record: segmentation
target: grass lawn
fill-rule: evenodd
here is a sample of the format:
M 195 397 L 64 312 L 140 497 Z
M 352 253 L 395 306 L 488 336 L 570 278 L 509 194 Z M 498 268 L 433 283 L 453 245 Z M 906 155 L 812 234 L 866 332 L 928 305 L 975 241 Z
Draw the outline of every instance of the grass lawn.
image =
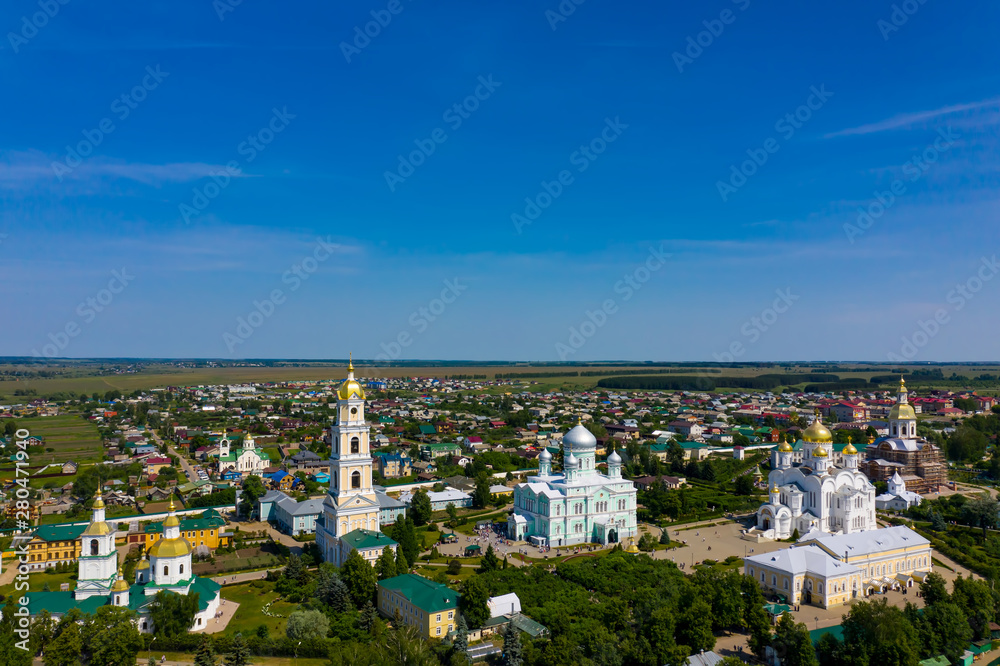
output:
M 477 567 L 463 566 L 459 574 L 453 575 L 447 573 L 446 567 L 424 566 L 417 566 L 417 573 L 431 580 L 436 580 L 437 576 L 443 573 L 446 575 L 449 584 L 459 584 L 463 582 L 474 575 Z
M 329 663 L 329 659 L 319 658 L 310 658 L 300 657 L 296 659 L 289 657 L 276 657 L 252 656 L 249 663 L 254 666 L 324 666 Z M 194 664 L 194 654 L 171 652 L 159 652 L 153 649 L 152 656 L 158 661 L 161 656 L 166 656 L 166 661 Z M 146 663 L 149 655 L 146 651 L 141 651 L 137 659 L 137 663 Z
M 269 457 L 272 462 L 281 462 L 281 455 L 279 450 L 275 447 L 268 447 L 263 450 Z
M 266 625 L 271 635 L 284 635 L 288 615 L 296 609 L 299 605 L 276 600 L 281 596 L 274 589 L 274 583 L 263 581 L 254 581 L 249 583 L 225 586 L 221 589 L 221 595 L 224 600 L 240 603 L 240 607 L 228 625 L 225 633 L 230 635 L 240 632 L 247 634 L 253 633 L 261 624 Z M 263 607 L 273 601 L 269 609 L 270 613 L 285 617 L 271 617 L 263 613 Z
M 70 590 L 74 589 L 77 576 L 75 569 L 73 572 L 62 573 L 58 574 L 41 572 L 29 574 L 29 592 L 41 591 L 47 582 L 51 591 L 59 591 L 62 583 L 70 583 Z M 0 595 L 9 596 L 15 593 L 15 581 L 0 588 Z M 23 590 L 17 594 L 24 594 Z

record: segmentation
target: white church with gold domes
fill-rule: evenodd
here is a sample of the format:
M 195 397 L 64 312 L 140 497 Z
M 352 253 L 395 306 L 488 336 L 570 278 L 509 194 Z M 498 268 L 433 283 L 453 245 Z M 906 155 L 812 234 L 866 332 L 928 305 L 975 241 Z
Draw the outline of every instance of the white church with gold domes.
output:
M 162 591 L 185 595 L 198 594 L 198 609 L 191 627 L 192 631 L 207 627 L 220 605 L 220 585 L 210 579 L 194 576 L 192 569 L 192 545 L 180 534 L 180 523 L 171 500 L 168 517 L 163 522 L 163 535 L 150 548 L 136 567 L 134 583 L 130 584 L 124 578 L 115 546 L 115 530 L 105 521 L 105 505 L 99 493 L 92 506 L 92 520 L 80 536 L 81 546 L 76 590 L 70 591 L 31 591 L 28 608 L 33 617 L 46 610 L 57 620 L 74 607 L 86 614 L 92 614 L 101 606 L 110 605 L 128 608 L 136 613 L 136 622 L 140 632 L 151 633 L 153 629 L 150 611 L 156 594 Z
M 757 513 L 757 528 L 765 538 L 788 539 L 797 531 L 801 538 L 811 533 L 846 534 L 877 529 L 876 519 L 875 488 L 866 475 L 859 470 L 859 451 L 850 443 L 843 451 L 841 467 L 832 466 L 830 459 L 833 443 L 832 433 L 825 427 L 817 413 L 813 422 L 803 433 L 803 455 L 801 463 L 793 463 L 793 447 L 787 443 L 782 443 L 775 454 L 774 468 L 767 479 L 770 487 L 769 501 L 760 507 Z

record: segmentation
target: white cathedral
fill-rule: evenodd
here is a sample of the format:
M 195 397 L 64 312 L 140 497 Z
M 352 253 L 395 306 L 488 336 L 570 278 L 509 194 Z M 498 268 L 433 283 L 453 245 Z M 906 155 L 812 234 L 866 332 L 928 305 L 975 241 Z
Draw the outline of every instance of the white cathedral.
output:
M 829 458 L 834 439 L 817 414 L 813 422 L 803 433 L 804 450 L 802 464 L 792 464 L 793 448 L 787 443 L 782 443 L 774 454 L 773 467 L 768 479 L 770 488 L 769 502 L 761 506 L 757 512 L 757 529 L 766 537 L 774 539 L 788 539 L 797 530 L 801 538 L 811 533 L 846 534 L 877 529 L 876 518 L 875 488 L 866 475 L 859 470 L 859 452 L 849 443 L 843 450 L 843 467 L 832 467 Z
M 242 441 L 242 446 L 232 450 L 230 440 L 225 436 L 219 442 L 218 471 L 220 475 L 230 469 L 238 472 L 245 477 L 252 474 L 259 475 L 271 464 L 270 459 L 264 451 L 256 447 L 255 442 L 251 434 L 247 432 Z
M 205 628 L 218 609 L 220 601 L 220 585 L 210 579 L 194 576 L 192 570 L 192 546 L 180 533 L 180 523 L 171 499 L 168 517 L 163 521 L 163 536 L 149 548 L 136 567 L 134 583 L 130 584 L 124 579 L 115 544 L 115 530 L 105 521 L 105 505 L 99 493 L 92 506 L 92 520 L 80 536 L 81 542 L 77 584 L 75 591 L 39 591 L 28 594 L 30 614 L 34 617 L 45 609 L 57 620 L 72 608 L 78 608 L 85 614 L 91 614 L 104 605 L 124 607 L 136 612 L 136 621 L 140 631 L 151 634 L 153 630 L 149 607 L 160 590 L 184 595 L 198 594 L 199 606 L 191 627 L 192 631 Z
M 605 544 L 621 542 L 638 536 L 636 513 L 637 494 L 634 484 L 621 476 L 622 459 L 614 450 L 607 460 L 608 475 L 601 474 L 596 467 L 596 437 L 579 422 L 562 439 L 564 457 L 562 474 L 552 473 L 552 455 L 545 449 L 540 453 L 538 474 L 514 487 L 514 509 L 508 520 L 508 537 L 517 540 L 533 540 L 547 546 L 562 546 L 595 542 Z
M 337 423 L 331 428 L 329 441 L 331 448 L 329 492 L 323 502 L 323 513 L 316 524 L 316 542 L 325 561 L 341 566 L 354 549 L 370 562 L 374 562 L 386 545 L 396 550 L 397 544 L 379 531 L 380 504 L 372 483 L 372 458 L 370 452 L 369 427 L 365 419 L 365 391 L 354 376 L 353 362 L 348 365 L 348 377 L 337 390 Z

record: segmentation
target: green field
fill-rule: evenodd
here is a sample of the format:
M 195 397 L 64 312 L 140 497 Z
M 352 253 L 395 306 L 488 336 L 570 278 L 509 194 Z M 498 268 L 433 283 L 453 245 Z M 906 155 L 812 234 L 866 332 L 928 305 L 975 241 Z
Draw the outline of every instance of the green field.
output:
M 74 589 L 77 576 L 77 571 L 57 574 L 43 572 L 31 573 L 29 576 L 29 588 L 28 592 L 35 592 L 42 591 L 44 586 L 48 583 L 50 591 L 59 591 L 61 583 L 69 583 L 70 590 Z M 0 594 L 5 598 L 15 593 L 15 581 L 0 587 Z M 24 593 L 23 589 L 20 593 Z
M 31 435 L 43 437 L 45 451 L 31 454 L 30 466 L 71 461 L 79 463 L 98 462 L 103 458 L 102 442 L 98 428 L 95 424 L 76 414 L 61 414 L 57 416 L 23 418 L 17 420 L 19 427 L 27 429 Z

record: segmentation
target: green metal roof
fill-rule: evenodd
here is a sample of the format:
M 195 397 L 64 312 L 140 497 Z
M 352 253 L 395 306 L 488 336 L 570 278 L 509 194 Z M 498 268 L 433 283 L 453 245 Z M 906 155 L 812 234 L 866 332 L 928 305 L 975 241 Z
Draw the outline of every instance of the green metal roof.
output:
M 414 606 L 427 613 L 434 613 L 457 608 L 460 595 L 446 586 L 429 580 L 416 574 L 405 574 L 400 576 L 380 581 L 379 586 L 391 591 L 398 592 Z
M 419 431 L 423 434 L 436 434 L 436 428 L 432 425 L 419 425 Z
M 52 614 L 61 615 L 76 607 L 84 614 L 94 614 L 99 607 L 110 604 L 110 595 L 95 595 L 82 600 L 75 600 L 73 591 L 55 591 L 45 592 L 30 592 L 28 608 L 33 617 L 43 610 L 47 610 Z M 221 588 L 219 584 L 207 578 L 195 577 L 189 589 L 189 594 L 199 593 L 199 612 L 206 610 Z M 154 595 L 147 595 L 143 592 L 148 586 L 153 589 L 149 584 L 135 584 L 130 587 L 129 609 L 136 611 L 140 611 L 154 600 Z
M 48 542 L 71 541 L 78 539 L 88 525 L 84 524 L 75 525 L 71 524 L 58 524 L 37 527 L 34 535 Z
M 357 529 L 343 536 L 340 538 L 352 548 L 358 550 L 366 550 L 376 548 L 381 549 L 387 546 L 393 546 L 397 543 L 383 533 L 370 530 L 361 529 Z

